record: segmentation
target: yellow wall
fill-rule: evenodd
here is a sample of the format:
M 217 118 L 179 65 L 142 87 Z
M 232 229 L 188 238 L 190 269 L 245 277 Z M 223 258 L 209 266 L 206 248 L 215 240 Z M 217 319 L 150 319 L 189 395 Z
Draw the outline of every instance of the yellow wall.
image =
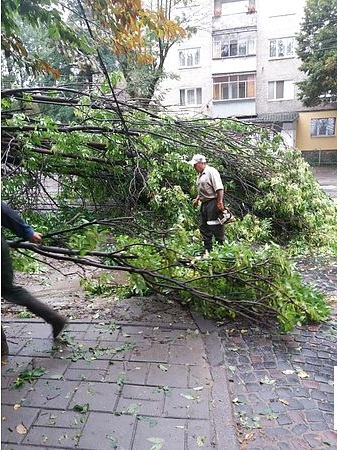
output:
M 316 111 L 300 112 L 297 120 L 296 137 L 296 147 L 302 151 L 319 150 L 337 150 L 337 110 L 324 110 L 320 111 Z M 311 129 L 311 118 L 328 118 L 331 117 L 336 117 L 335 135 L 327 137 L 311 137 L 310 133 Z

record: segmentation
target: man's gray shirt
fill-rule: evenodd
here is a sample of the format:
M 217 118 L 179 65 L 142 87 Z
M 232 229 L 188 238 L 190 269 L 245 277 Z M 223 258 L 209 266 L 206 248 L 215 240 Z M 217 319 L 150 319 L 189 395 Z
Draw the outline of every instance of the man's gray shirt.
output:
M 206 165 L 203 171 L 199 175 L 197 181 L 198 187 L 198 191 L 199 199 L 203 202 L 217 197 L 216 191 L 224 189 L 222 181 L 218 170 L 210 166 Z

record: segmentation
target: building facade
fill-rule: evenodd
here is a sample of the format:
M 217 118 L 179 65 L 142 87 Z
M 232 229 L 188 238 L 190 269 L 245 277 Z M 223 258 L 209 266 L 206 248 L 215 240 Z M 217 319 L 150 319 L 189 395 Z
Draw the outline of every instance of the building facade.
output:
M 306 0 L 195 0 L 185 5 L 178 3 L 175 9 L 176 16 L 183 17 L 188 25 L 195 27 L 197 31 L 189 38 L 172 47 L 165 64 L 166 71 L 174 76 L 161 84 L 160 89 L 164 99 L 163 104 L 172 111 L 181 115 L 201 115 L 216 118 L 236 117 L 243 120 L 260 123 L 273 128 L 281 133 L 289 145 L 300 149 L 313 162 L 337 162 L 336 103 L 320 108 L 305 108 L 297 97 L 297 82 L 304 79 L 304 74 L 299 69 L 300 62 L 296 56 L 296 35 L 299 31 Z

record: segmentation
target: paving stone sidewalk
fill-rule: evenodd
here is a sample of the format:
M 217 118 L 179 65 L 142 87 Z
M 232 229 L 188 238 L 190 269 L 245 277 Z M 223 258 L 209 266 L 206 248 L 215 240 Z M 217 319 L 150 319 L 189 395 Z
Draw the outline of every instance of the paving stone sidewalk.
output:
M 191 319 L 190 326 L 164 326 L 157 324 L 107 322 L 103 323 L 73 321 L 69 325 L 60 344 L 53 345 L 50 327 L 39 320 L 3 320 L 11 354 L 2 368 L 2 450 L 62 449 L 75 448 L 93 450 L 117 449 L 122 450 L 184 450 L 238 448 L 232 418 L 232 406 L 227 394 L 225 367 L 216 367 L 213 375 L 207 352 L 208 343 L 213 350 L 221 346 L 216 334 L 208 333 L 202 336 Z
M 284 335 L 242 324 L 231 324 L 221 329 L 222 343 L 224 351 L 224 363 L 227 367 L 231 399 L 235 408 L 235 420 L 242 449 L 261 450 L 333 449 L 337 450 L 337 434 L 333 429 L 333 366 L 337 364 L 337 322 L 332 320 L 323 325 L 298 327 L 291 333 Z
M 226 367 L 229 381 L 230 397 L 234 407 L 234 418 L 241 449 L 258 450 L 293 450 L 324 449 L 337 450 L 337 432 L 333 430 L 334 393 L 333 382 L 333 372 L 337 362 L 337 258 L 309 258 L 295 263 L 304 281 L 313 285 L 327 294 L 333 304 L 331 318 L 324 324 L 297 327 L 290 333 L 284 334 L 242 322 L 230 322 L 218 328 L 224 358 L 223 363 Z

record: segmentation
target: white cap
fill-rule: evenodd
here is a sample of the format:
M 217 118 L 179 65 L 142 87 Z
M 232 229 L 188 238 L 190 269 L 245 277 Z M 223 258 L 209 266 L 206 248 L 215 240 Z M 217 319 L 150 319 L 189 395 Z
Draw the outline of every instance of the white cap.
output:
M 192 167 L 193 166 L 198 163 L 206 163 L 206 157 L 200 154 L 195 154 L 189 162 L 188 160 L 188 165 L 189 163 Z

